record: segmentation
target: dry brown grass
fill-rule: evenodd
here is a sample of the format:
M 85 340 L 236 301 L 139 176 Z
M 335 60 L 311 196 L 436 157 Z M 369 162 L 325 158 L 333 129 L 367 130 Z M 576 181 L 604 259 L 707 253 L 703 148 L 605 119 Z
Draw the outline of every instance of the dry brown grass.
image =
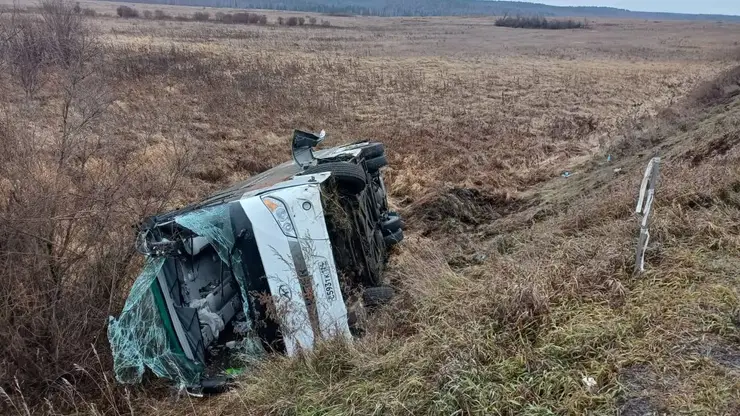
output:
M 116 184 L 122 190 L 112 202 L 122 207 L 102 226 L 83 221 L 80 230 L 104 226 L 109 231 L 70 281 L 93 277 L 121 284 L 131 280 L 131 267 L 111 268 L 96 260 L 129 252 L 128 226 L 152 210 L 184 204 L 222 185 L 260 171 L 289 157 L 288 135 L 292 128 L 327 129 L 330 145 L 362 137 L 384 141 L 391 160 L 387 175 L 394 203 L 412 226 L 407 241 L 393 257 L 389 277 L 401 294 L 397 302 L 374 316 L 367 336 L 351 345 L 328 344 L 302 359 L 273 358 L 245 377 L 242 388 L 209 401 L 174 400 L 154 384 L 125 390 L 110 383 L 110 361 L 101 335 L 106 314 L 120 305 L 119 293 L 111 293 L 103 311 L 97 310 L 47 377 L 26 374 L 22 365 L 0 367 L 0 386 L 11 396 L 10 414 L 25 414 L 24 401 L 32 413 L 283 414 L 570 414 L 657 411 L 732 415 L 740 402 L 737 368 L 738 263 L 738 104 L 730 71 L 706 87 L 694 88 L 735 66 L 737 26 L 710 22 L 670 22 L 596 21 L 590 30 L 547 32 L 494 27 L 492 18 L 382 18 L 330 17 L 333 27 L 280 27 L 273 22 L 291 13 L 265 11 L 271 25 L 241 26 L 204 22 L 167 22 L 99 16 L 89 20 L 103 48 L 102 78 L 113 100 L 99 121 L 84 132 L 85 142 L 95 144 L 82 171 L 63 180 L 87 186 L 65 210 L 75 210 Z M 27 97 L 16 80 L 0 75 L 4 140 L 23 141 L 30 130 L 37 170 L 3 170 L 0 187 L 4 200 L 15 184 L 48 184 L 62 96 L 52 68 L 35 98 Z M 647 273 L 641 277 L 631 275 L 636 221 L 630 214 L 645 161 L 655 152 L 665 157 Z M 0 245 L 4 263 L 22 271 L 27 258 Z M 36 190 L 13 218 L 27 222 L 35 200 L 46 201 Z M 140 11 L 161 9 L 174 16 L 202 9 L 136 4 Z M 113 16 L 117 3 L 84 2 L 80 5 Z M 25 340 L 25 321 L 6 325 L 16 343 Z M 597 379 L 597 389 L 588 391 L 580 380 L 587 375 Z M 42 313 L 30 321 L 44 329 Z M 562 170 L 574 171 L 569 179 L 559 177 Z M 67 319 L 81 319 L 82 307 Z

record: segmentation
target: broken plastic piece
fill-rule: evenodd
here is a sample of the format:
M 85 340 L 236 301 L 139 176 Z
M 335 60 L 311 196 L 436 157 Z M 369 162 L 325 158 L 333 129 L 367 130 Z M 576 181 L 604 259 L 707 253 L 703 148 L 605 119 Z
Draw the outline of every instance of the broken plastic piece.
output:
M 597 382 L 593 377 L 587 376 L 582 378 L 582 381 L 584 385 L 589 392 L 593 392 L 595 391 L 597 386 Z
M 245 370 L 244 368 L 229 368 L 224 371 L 224 372 L 227 376 L 234 377 L 243 374 Z

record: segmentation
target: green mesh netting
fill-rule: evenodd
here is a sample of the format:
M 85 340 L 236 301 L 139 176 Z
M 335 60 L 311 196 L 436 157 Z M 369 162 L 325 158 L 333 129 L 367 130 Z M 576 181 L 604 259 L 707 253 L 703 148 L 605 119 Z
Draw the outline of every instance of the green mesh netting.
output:
M 113 357 L 115 374 L 118 381 L 124 383 L 137 383 L 141 381 L 145 368 L 150 368 L 155 375 L 175 381 L 182 386 L 192 385 L 199 381 L 203 368 L 203 363 L 189 361 L 179 346 L 167 340 L 175 336 L 170 322 L 161 317 L 159 309 L 165 306 L 161 295 L 154 282 L 164 263 L 165 258 L 149 258 L 144 268 L 134 283 L 119 319 L 109 317 L 108 335 Z M 222 261 L 230 265 L 239 284 L 243 302 L 243 308 L 249 329 L 242 345 L 247 358 L 256 358 L 264 353 L 261 343 L 253 331 L 248 312 L 249 307 L 245 287 L 246 279 L 241 263 L 241 254 L 234 246 L 234 240 L 228 204 L 192 212 L 175 218 L 176 222 L 208 240 L 218 253 Z

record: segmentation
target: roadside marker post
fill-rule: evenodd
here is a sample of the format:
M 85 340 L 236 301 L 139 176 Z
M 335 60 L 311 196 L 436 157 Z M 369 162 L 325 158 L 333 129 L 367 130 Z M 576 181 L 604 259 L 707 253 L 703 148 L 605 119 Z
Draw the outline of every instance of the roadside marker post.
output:
M 640 234 L 636 250 L 635 265 L 635 272 L 644 272 L 644 259 L 650 236 L 649 232 L 650 216 L 655 194 L 655 189 L 659 175 L 660 157 L 654 157 L 649 162 L 644 174 L 640 189 L 639 196 L 635 212 L 638 216 L 640 220 Z

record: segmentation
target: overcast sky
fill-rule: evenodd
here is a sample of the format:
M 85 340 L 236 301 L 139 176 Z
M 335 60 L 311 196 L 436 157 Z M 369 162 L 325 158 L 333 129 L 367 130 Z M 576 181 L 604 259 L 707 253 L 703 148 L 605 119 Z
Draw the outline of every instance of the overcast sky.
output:
M 526 1 L 563 6 L 605 6 L 621 8 L 636 11 L 645 11 L 710 14 L 719 14 L 740 15 L 740 0 L 523 0 Z

